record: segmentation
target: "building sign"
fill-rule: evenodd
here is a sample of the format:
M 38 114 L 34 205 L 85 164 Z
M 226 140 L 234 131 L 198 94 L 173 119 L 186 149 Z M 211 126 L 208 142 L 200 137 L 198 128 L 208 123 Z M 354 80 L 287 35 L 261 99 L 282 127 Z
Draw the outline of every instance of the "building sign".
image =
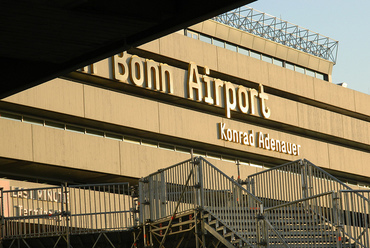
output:
M 264 92 L 264 88 L 262 84 L 259 85 L 258 90 L 252 88 L 248 88 L 241 85 L 236 86 L 230 82 L 214 78 L 209 77 L 210 71 L 208 67 L 204 67 L 204 74 L 199 74 L 198 67 L 194 62 L 189 62 L 186 80 L 186 92 L 187 96 L 182 97 L 196 101 L 223 108 L 225 109 L 225 116 L 231 119 L 231 111 L 238 111 L 245 114 L 255 115 L 259 114 L 262 118 L 269 118 L 271 114 L 271 110 L 267 106 L 268 95 Z M 112 79 L 137 86 L 167 94 L 174 94 L 174 80 L 172 67 L 164 63 L 159 63 L 149 59 L 143 59 L 135 55 L 130 56 L 125 53 L 121 53 L 111 58 L 110 68 Z M 82 69 L 82 71 L 88 72 L 96 74 L 97 72 L 94 65 Z
M 283 153 L 296 156 L 300 156 L 300 151 L 301 145 L 293 143 L 281 140 L 275 139 L 268 134 L 265 134 L 261 132 L 256 132 L 253 130 L 242 131 L 230 129 L 231 128 L 226 128 L 226 124 L 221 122 L 219 125 L 219 134 L 220 139 L 226 141 L 248 146 L 255 147 L 267 150 Z
M 66 199 L 68 202 L 68 193 L 67 196 L 60 191 L 60 188 L 36 189 L 30 189 L 10 186 L 10 191 L 7 192 L 8 197 L 7 200 L 8 205 L 7 208 L 9 212 L 5 214 L 8 216 L 19 216 L 42 215 L 46 215 L 57 214 L 61 213 L 61 206 L 66 203 Z
M 238 111 L 244 114 L 253 115 L 258 115 L 263 118 L 269 118 L 271 114 L 271 109 L 267 106 L 268 96 L 264 91 L 264 86 L 260 83 L 258 89 L 248 88 L 242 85 L 236 85 L 230 82 L 215 78 L 210 78 L 210 70 L 206 65 L 203 69 L 203 73 L 199 73 L 198 66 L 194 63 L 190 61 L 185 77 L 185 95 L 181 97 L 219 107 L 224 108 L 226 117 L 231 119 L 231 111 Z M 120 82 L 127 83 L 150 90 L 157 91 L 167 94 L 174 94 L 175 90 L 173 71 L 174 68 L 164 63 L 155 62 L 154 60 L 141 58 L 135 55 L 129 55 L 125 53 L 121 53 L 111 58 L 110 63 L 111 78 Z M 220 139 L 231 142 L 295 156 L 299 156 L 301 146 L 293 143 L 276 139 L 268 134 L 252 130 L 244 131 L 239 131 L 226 128 L 226 123 L 219 123 L 219 134 Z M 92 65 L 81 70 L 83 71 L 97 74 L 96 68 Z
M 259 100 L 260 112 L 264 118 L 269 118 L 271 113 L 270 109 L 266 106 L 266 102 L 268 99 L 268 95 L 264 91 L 262 84 L 260 83 L 258 93 L 256 89 L 247 88 L 241 85 L 236 87 L 231 82 L 223 81 L 219 79 L 214 79 L 209 77 L 210 71 L 208 67 L 205 67 L 204 72 L 205 75 L 199 76 L 197 65 L 190 61 L 188 69 L 187 84 L 188 96 L 189 100 L 194 98 L 193 94 L 195 91 L 196 101 L 202 101 L 208 104 L 221 107 L 221 99 L 223 99 L 223 106 L 225 109 L 225 114 L 227 118 L 231 118 L 231 110 L 235 110 L 238 108 L 242 113 L 255 115 L 256 111 L 255 99 Z

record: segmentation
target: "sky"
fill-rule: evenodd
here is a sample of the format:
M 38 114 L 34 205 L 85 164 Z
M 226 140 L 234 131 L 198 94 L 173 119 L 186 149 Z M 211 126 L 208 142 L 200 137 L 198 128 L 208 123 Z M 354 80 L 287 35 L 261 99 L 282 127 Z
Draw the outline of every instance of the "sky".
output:
M 333 68 L 332 81 L 334 84 L 345 82 L 348 88 L 365 93 L 370 95 L 370 79 L 369 75 L 370 71 L 370 16 L 369 12 L 370 6 L 370 0 L 356 0 L 352 1 L 336 0 L 259 0 L 248 5 L 255 9 L 280 18 L 291 23 L 339 41 L 337 60 Z

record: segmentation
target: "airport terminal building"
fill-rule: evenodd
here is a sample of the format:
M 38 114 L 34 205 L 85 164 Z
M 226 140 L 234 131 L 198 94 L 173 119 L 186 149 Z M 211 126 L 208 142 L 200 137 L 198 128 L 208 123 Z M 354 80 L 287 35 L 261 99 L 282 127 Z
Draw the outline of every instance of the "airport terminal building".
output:
M 61 77 L 0 100 L 0 164 L 1 184 L 9 196 L 8 202 L 23 199 L 32 200 L 31 191 L 26 194 L 18 191 L 49 185 L 92 185 L 128 183 L 134 187 L 141 180 L 141 190 L 160 189 L 159 179 L 142 179 L 162 172 L 163 168 L 188 160 L 194 164 L 212 164 L 214 170 L 228 178 L 232 178 L 246 189 L 258 196 L 258 190 L 251 186 L 249 177 L 284 164 L 313 164 L 323 173 L 329 173 L 343 182 L 341 190 L 348 190 L 347 186 L 364 193 L 370 186 L 370 96 L 333 83 L 331 78 L 337 43 L 327 38 L 326 42 L 319 44 L 320 36 L 316 40 L 285 33 L 285 41 L 275 29 L 274 38 L 266 28 L 262 36 L 258 28 L 247 30 L 226 25 L 225 17 L 213 20 L 208 20 L 106 59 Z M 224 238 L 213 232 L 219 227 L 211 227 L 212 218 L 219 218 L 220 214 L 207 215 L 203 212 L 196 218 L 185 211 L 187 224 L 195 218 L 194 226 L 207 217 L 205 232 L 199 232 L 205 226 L 200 225 L 193 245 L 200 247 L 218 247 L 209 236 L 219 240 L 219 246 L 234 247 L 265 247 L 266 238 L 246 238 L 233 234 L 231 239 L 226 238 L 231 225 L 223 222 Z M 143 192 L 130 207 L 142 210 L 153 206 L 155 198 L 163 200 L 190 204 L 191 200 L 184 200 L 179 192 L 171 194 L 167 183 L 167 193 L 153 193 L 146 199 Z M 165 236 L 166 228 L 156 232 L 148 226 L 127 239 L 133 244 L 158 247 L 160 237 Z M 285 170 L 281 175 L 269 176 L 268 182 L 278 177 L 278 185 L 265 183 L 260 185 L 279 191 L 294 184 L 281 178 L 289 172 Z M 364 207 L 363 224 L 349 230 L 362 233 L 355 228 L 364 228 L 363 234 L 365 247 L 369 239 L 369 205 Z M 56 214 L 23 206 L 17 205 L 17 216 Z M 52 193 L 51 199 L 44 190 L 37 199 L 62 204 L 64 192 Z M 202 204 L 217 198 L 221 191 L 209 186 L 207 193 L 202 193 Z M 331 223 L 334 238 L 355 236 Z M 171 247 L 183 247 L 179 230 L 176 238 L 168 238 Z M 315 179 L 310 183 L 299 182 L 303 188 L 314 189 L 321 179 Z M 185 169 L 170 174 L 175 178 L 196 173 Z M 209 185 L 220 183 L 221 179 L 208 175 Z M 138 215 L 139 226 L 148 220 L 154 221 L 152 216 L 147 218 Z M 158 208 L 157 219 L 164 218 L 166 211 Z M 7 240 L 8 244 L 23 237 L 17 234 Z M 248 196 L 233 198 L 230 192 L 228 200 L 232 198 L 239 203 Z M 321 197 L 334 189 L 317 192 Z M 301 198 L 313 197 L 313 194 L 302 193 Z M 286 196 L 279 196 L 279 202 L 287 201 Z M 306 245 L 289 247 L 311 247 L 308 240 Z M 256 209 L 256 216 L 261 210 L 258 203 Z M 204 169 L 195 179 L 206 173 Z M 173 208 L 171 214 L 178 215 Z M 295 176 L 301 172 L 292 172 Z M 348 212 L 355 211 L 353 207 Z

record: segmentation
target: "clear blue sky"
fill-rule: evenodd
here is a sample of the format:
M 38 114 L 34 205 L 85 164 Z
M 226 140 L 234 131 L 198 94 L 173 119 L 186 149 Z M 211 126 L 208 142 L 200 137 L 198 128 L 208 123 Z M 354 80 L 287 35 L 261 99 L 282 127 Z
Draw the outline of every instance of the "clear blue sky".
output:
M 332 75 L 333 83 L 347 82 L 348 88 L 368 94 L 370 94 L 370 27 L 370 16 L 369 12 L 370 6 L 370 0 L 356 0 L 352 1 L 336 0 L 258 0 L 258 1 L 248 5 L 255 9 L 280 18 L 284 20 L 310 30 L 339 41 L 339 47 L 338 51 L 337 62 L 334 66 Z

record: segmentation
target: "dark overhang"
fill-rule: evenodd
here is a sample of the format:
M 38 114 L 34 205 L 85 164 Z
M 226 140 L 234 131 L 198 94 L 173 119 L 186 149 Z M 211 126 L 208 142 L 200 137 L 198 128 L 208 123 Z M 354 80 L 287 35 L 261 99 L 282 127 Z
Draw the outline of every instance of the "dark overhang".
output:
M 0 97 L 2 98 L 31 87 L 107 57 L 139 45 L 220 14 L 242 5 L 250 3 L 256 0 L 199 0 L 177 1 L 173 0 L 151 1 L 94 0 L 31 0 L 11 1 L 0 2 L 0 56 L 1 70 Z

